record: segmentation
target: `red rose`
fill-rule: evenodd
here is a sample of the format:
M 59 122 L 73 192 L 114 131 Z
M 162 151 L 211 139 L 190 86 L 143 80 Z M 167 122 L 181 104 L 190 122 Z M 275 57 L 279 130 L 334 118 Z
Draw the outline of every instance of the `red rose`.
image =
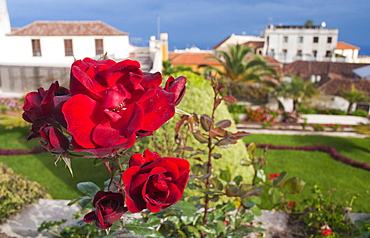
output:
M 45 140 L 45 142 L 41 142 L 43 146 L 53 154 L 62 154 L 62 153 L 67 151 L 69 147 L 69 141 L 67 137 L 63 135 L 61 131 L 47 123 L 40 128 L 40 133 L 41 137 Z
M 326 230 L 323 230 L 322 232 L 322 236 L 326 236 L 333 235 L 332 232 L 332 230 L 330 229 Z
M 43 119 L 51 117 L 55 117 L 55 109 L 66 101 L 69 97 L 69 91 L 63 87 L 59 87 L 59 83 L 55 82 L 50 86 L 48 90 L 43 89 L 45 88 L 40 87 L 37 92 L 31 92 L 26 95 L 24 100 L 24 104 L 23 108 L 24 112 L 22 116 L 25 121 L 32 123 L 39 119 Z M 58 121 L 63 121 L 63 118 L 54 118 Z
M 178 105 L 181 101 L 185 93 L 186 87 L 186 78 L 182 76 L 179 77 L 175 79 L 171 76 L 170 76 L 166 83 L 165 90 L 169 92 L 171 92 L 175 94 L 175 105 Z
M 122 194 L 118 193 L 98 191 L 95 196 L 92 203 L 96 210 L 85 215 L 83 219 L 84 222 L 89 223 L 95 221 L 96 226 L 101 229 L 106 229 L 112 226 L 113 223 L 119 220 L 126 210 L 124 207 L 124 198 Z
M 101 61 L 97 61 L 86 58 L 87 59 L 77 61 L 72 65 L 71 74 L 70 89 L 72 97 L 63 105 L 62 111 L 67 122 L 67 130 L 72 136 L 72 143 L 76 151 L 93 153 L 98 156 L 103 156 L 121 149 L 129 148 L 136 142 L 136 136 L 148 136 L 175 115 L 175 92 L 168 92 L 158 86 L 162 83 L 162 77 L 160 73 L 143 73 L 140 69 L 140 64 L 136 61 L 127 60 L 117 63 L 111 60 Z
M 153 212 L 157 212 L 174 204 L 181 199 L 184 190 L 189 177 L 190 169 L 190 165 L 188 161 L 180 158 L 166 157 L 161 158 L 158 154 L 147 149 L 145 150 L 143 155 L 139 154 L 136 154 L 131 157 L 129 163 L 129 168 L 124 171 L 122 178 L 125 187 L 126 203 L 128 210 L 133 213 L 138 212 L 146 208 Z
M 272 181 L 278 178 L 279 177 L 279 173 L 275 173 L 273 174 L 269 174 L 269 179 L 267 180 Z

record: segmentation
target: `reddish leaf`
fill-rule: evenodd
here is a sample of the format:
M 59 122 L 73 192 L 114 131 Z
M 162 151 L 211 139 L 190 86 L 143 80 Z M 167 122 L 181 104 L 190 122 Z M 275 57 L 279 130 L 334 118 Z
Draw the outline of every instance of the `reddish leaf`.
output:
M 223 101 L 224 99 L 227 103 L 234 104 L 238 101 L 233 97 L 234 96 L 229 95 L 225 95 L 224 97 L 223 95 Z
M 210 130 L 210 137 L 213 138 L 218 137 L 216 136 L 223 137 L 227 136 L 227 131 L 224 130 L 219 127 L 217 127 Z
M 200 121 L 203 129 L 208 132 L 212 127 L 213 129 L 213 123 L 214 123 L 212 119 L 212 117 L 211 119 L 208 115 L 204 115 L 204 114 L 200 117 Z
M 218 121 L 215 125 L 217 127 L 223 128 L 227 128 L 231 126 L 231 121 L 229 120 L 220 120 L 222 121 Z
M 241 139 L 246 136 L 249 136 L 250 134 L 250 133 L 242 131 L 238 131 L 240 132 L 233 133 L 227 137 L 231 138 L 229 139 L 237 140 Z
M 197 140 L 201 143 L 208 143 L 208 138 L 203 135 L 199 133 L 193 133 L 194 136 L 196 140 Z

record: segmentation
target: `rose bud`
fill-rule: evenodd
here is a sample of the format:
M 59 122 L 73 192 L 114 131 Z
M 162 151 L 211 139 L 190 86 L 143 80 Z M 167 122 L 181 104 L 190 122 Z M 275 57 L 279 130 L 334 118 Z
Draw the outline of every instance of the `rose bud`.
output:
M 122 194 L 118 193 L 100 191 L 96 193 L 92 203 L 96 210 L 89 213 L 84 216 L 83 221 L 87 223 L 95 222 L 96 226 L 101 229 L 107 229 L 112 226 L 113 223 L 119 220 L 124 213 L 128 210 L 124 207 L 124 198 Z
M 171 76 L 170 76 L 167 81 L 165 86 L 165 90 L 167 91 L 175 94 L 175 105 L 178 105 L 181 101 L 185 93 L 186 89 L 186 78 L 182 76 L 179 77 L 175 79 Z
M 180 158 L 166 157 L 161 158 L 158 154 L 147 149 L 145 150 L 143 155 L 139 154 L 134 154 L 130 159 L 129 164 L 129 168 L 125 170 L 122 176 L 126 198 L 126 204 L 129 211 L 135 213 L 147 208 L 152 212 L 157 212 L 174 204 L 181 199 L 187 182 L 189 177 L 190 169 L 190 165 L 188 161 Z
M 40 132 L 41 137 L 46 141 L 40 143 L 49 151 L 54 154 L 61 154 L 67 151 L 69 147 L 69 141 L 68 139 L 61 131 L 47 123 L 41 127 L 39 132 Z

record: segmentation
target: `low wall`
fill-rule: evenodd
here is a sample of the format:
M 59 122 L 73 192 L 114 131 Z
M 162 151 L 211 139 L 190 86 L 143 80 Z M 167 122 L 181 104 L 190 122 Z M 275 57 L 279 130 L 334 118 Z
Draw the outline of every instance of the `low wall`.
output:
M 332 115 L 312 114 L 305 114 L 301 116 L 303 117 L 301 118 L 306 118 L 308 124 L 332 124 L 353 125 L 357 125 L 362 123 L 365 124 L 369 124 L 370 120 L 368 118 L 355 116 L 343 115 Z M 303 121 L 302 119 L 299 123 L 300 123 L 304 122 Z

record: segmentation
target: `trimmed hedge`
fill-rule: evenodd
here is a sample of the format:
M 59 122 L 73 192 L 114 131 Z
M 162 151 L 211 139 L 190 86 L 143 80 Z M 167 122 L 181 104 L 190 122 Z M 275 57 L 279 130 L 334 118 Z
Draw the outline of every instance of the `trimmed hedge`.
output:
M 42 153 L 46 151 L 42 146 L 36 146 L 30 149 L 6 149 L 0 148 L 0 155 L 12 156 L 16 155 L 20 155 L 37 154 Z
M 51 198 L 51 196 L 45 192 L 45 188 L 39 184 L 28 180 L 22 176 L 14 173 L 12 169 L 8 168 L 7 166 L 0 162 L 0 223 L 3 222 L 11 216 L 21 211 L 26 205 L 37 202 L 41 198 Z
M 280 150 L 292 150 L 313 151 L 318 151 L 327 153 L 334 159 L 348 165 L 370 171 L 370 164 L 365 162 L 360 162 L 342 155 L 338 153 L 334 147 L 325 145 L 305 146 L 287 146 L 283 145 L 261 144 L 256 144 L 258 149 L 259 148 L 264 148 Z

